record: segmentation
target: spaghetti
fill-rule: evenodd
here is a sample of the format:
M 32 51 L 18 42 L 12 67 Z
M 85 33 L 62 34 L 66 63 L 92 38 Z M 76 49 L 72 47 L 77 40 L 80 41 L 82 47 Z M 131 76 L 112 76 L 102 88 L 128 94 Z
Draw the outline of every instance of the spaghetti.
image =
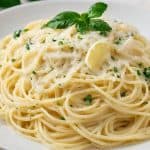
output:
M 118 22 L 111 22 L 112 30 L 107 36 L 101 35 L 97 32 L 92 31 L 82 35 L 76 31 L 76 27 L 72 26 L 66 29 L 61 29 L 57 30 L 49 28 L 40 29 L 46 21 L 40 20 L 27 25 L 24 30 L 16 31 L 14 35 L 10 35 L 0 41 L 0 118 L 5 120 L 18 131 L 24 135 L 55 149 L 62 150 L 78 150 L 97 147 L 102 148 L 115 146 L 137 141 L 145 140 L 150 138 L 150 97 L 149 80 L 150 52 L 150 43 L 144 38 L 131 26 Z M 96 72 L 89 69 L 85 62 L 86 55 L 90 47 L 97 41 L 104 41 L 112 45 L 113 48 L 110 53 L 110 56 Z

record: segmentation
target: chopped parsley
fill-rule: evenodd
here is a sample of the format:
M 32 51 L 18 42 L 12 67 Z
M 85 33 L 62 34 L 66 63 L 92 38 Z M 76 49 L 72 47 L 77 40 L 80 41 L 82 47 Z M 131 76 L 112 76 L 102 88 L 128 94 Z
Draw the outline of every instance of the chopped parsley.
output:
M 139 70 L 137 70 L 137 75 L 140 75 L 138 76 L 142 75 L 141 71 Z
M 143 63 L 138 63 L 138 65 L 141 69 L 143 67 Z
M 148 102 L 146 101 L 141 104 L 145 105 L 149 103 Z
M 92 96 L 90 94 L 86 96 L 85 95 L 84 99 L 83 99 L 86 105 L 91 105 L 92 101 Z
M 122 77 L 118 74 L 117 77 L 118 78 Z
M 61 87 L 63 85 L 60 83 L 58 83 L 58 86 Z M 56 78 L 57 78 L 57 77 L 56 76 Z
M 11 61 L 14 62 L 17 60 L 13 58 Z
M 28 41 L 25 45 L 26 49 L 29 50 L 30 50 L 31 47 L 29 46 L 33 44 L 31 41 L 31 39 L 28 39 Z
M 18 30 L 16 31 L 15 31 L 13 35 L 14 39 L 16 39 L 20 37 L 22 30 Z
M 125 97 L 126 95 L 126 91 L 122 91 L 120 94 L 121 97 Z
M 36 75 L 36 70 L 35 72 L 33 69 L 32 74 Z
M 65 120 L 65 119 L 62 115 L 60 118 L 61 120 Z
M 121 44 L 122 40 L 122 38 L 120 37 L 113 42 L 117 45 Z
M 57 40 L 53 38 L 52 41 L 54 42 L 58 41 Z
M 114 67 L 113 70 L 116 74 L 118 72 L 118 68 L 116 67 Z
M 26 28 L 22 31 L 24 32 L 28 32 L 30 30 Z
M 57 101 L 57 105 L 59 106 L 63 106 L 62 105 L 60 101 Z
M 30 50 L 30 44 L 28 43 L 27 42 L 25 46 L 27 50 Z
M 143 73 L 146 78 L 149 79 L 150 79 L 150 67 L 147 67 L 146 69 L 145 67 Z
M 114 56 L 111 56 L 111 58 L 114 62 L 116 60 Z
M 58 45 L 63 45 L 64 43 L 63 39 L 62 41 L 61 39 L 58 43 Z
M 46 39 L 44 39 L 40 42 L 43 43 L 47 42 L 46 41 Z

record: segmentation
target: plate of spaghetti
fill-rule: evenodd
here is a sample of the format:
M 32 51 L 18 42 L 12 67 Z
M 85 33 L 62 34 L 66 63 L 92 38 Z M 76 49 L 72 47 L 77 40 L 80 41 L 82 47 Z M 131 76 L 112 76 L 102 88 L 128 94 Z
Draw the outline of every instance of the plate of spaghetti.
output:
M 39 2 L 12 8 L 0 13 L 0 26 L 2 30 L 0 34 L 0 134 L 0 146 L 5 149 L 12 150 L 25 150 L 29 149 L 36 150 L 92 150 L 111 149 L 138 150 L 143 149 L 148 150 L 150 137 L 150 43 L 149 38 L 150 32 L 149 27 L 150 23 L 149 18 L 149 10 L 147 7 L 135 6 L 124 2 L 114 1 L 64 1 L 57 0 L 54 2 Z

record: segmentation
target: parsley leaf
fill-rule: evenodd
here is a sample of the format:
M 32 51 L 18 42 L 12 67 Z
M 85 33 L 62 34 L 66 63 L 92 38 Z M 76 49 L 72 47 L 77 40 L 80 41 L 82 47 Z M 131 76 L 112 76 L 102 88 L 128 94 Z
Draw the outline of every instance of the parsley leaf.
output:
M 22 31 L 24 32 L 28 32 L 30 30 L 26 28 Z
M 29 43 L 25 43 L 27 44 L 25 46 L 27 50 L 30 50 L 30 46 Z
M 127 92 L 126 91 L 122 91 L 120 94 L 121 97 L 125 97 Z
M 33 69 L 32 74 L 36 75 L 36 70 L 35 72 Z
M 93 19 L 89 21 L 91 22 L 90 23 L 89 26 L 90 30 L 95 31 L 107 31 L 108 32 L 112 30 L 112 29 L 109 25 L 109 24 L 104 21 L 100 19 Z
M 10 60 L 13 62 L 15 62 L 17 60 L 13 58 L 13 59 Z
M 72 11 L 66 11 L 61 13 L 60 13 L 57 15 L 45 25 L 44 26 L 44 27 L 48 27 L 56 29 L 63 29 L 68 27 L 76 23 L 78 19 L 79 17 L 80 19 L 80 14 L 77 13 Z
M 14 39 L 18 39 L 16 38 L 20 37 L 22 30 L 19 30 L 15 31 L 13 35 Z
M 60 118 L 61 120 L 65 120 L 65 119 L 62 115 Z
M 115 38 L 114 43 L 117 45 L 121 44 L 122 40 L 122 38 L 120 37 L 116 39 Z
M 141 76 L 140 75 L 142 74 L 140 70 L 137 70 L 137 75 Z
M 147 67 L 146 69 L 145 67 L 143 73 L 146 78 L 150 79 L 150 67 Z
M 85 97 L 84 97 L 83 101 L 84 100 L 86 105 L 91 105 L 92 101 L 92 96 L 90 94 Z
M 89 16 L 88 14 L 89 18 L 91 18 L 100 17 L 104 12 L 107 8 L 107 4 L 106 4 L 102 2 L 98 2 L 98 3 L 93 4 L 90 8 L 88 12 Z
M 118 68 L 116 67 L 114 67 L 113 70 L 116 74 L 118 72 Z

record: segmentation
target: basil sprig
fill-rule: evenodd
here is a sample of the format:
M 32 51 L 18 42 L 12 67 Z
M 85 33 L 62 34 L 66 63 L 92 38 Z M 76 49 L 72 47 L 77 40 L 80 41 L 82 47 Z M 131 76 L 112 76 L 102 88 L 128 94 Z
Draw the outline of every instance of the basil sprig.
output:
M 101 15 L 106 11 L 107 7 L 107 4 L 106 4 L 102 2 L 99 2 L 94 4 L 89 8 L 88 15 L 91 19 L 92 18 L 103 16 Z
M 55 29 L 64 29 L 70 26 L 75 25 L 77 29 L 78 32 L 83 33 L 87 32 L 88 31 L 95 31 L 106 32 L 110 32 L 112 29 L 108 23 L 103 20 L 98 18 L 99 17 L 105 12 L 107 8 L 107 4 L 106 4 L 102 2 L 98 2 L 94 4 L 89 8 L 88 12 L 87 12 L 80 14 L 76 12 L 72 11 L 67 11 L 60 13 L 53 18 L 53 19 L 49 21 L 41 27 L 43 28 L 47 27 Z
M 72 11 L 67 11 L 63 12 L 57 15 L 44 26 L 47 27 L 48 27 L 56 29 L 63 29 L 68 27 L 71 26 L 77 22 L 79 17 L 80 17 L 80 14 L 77 13 Z

